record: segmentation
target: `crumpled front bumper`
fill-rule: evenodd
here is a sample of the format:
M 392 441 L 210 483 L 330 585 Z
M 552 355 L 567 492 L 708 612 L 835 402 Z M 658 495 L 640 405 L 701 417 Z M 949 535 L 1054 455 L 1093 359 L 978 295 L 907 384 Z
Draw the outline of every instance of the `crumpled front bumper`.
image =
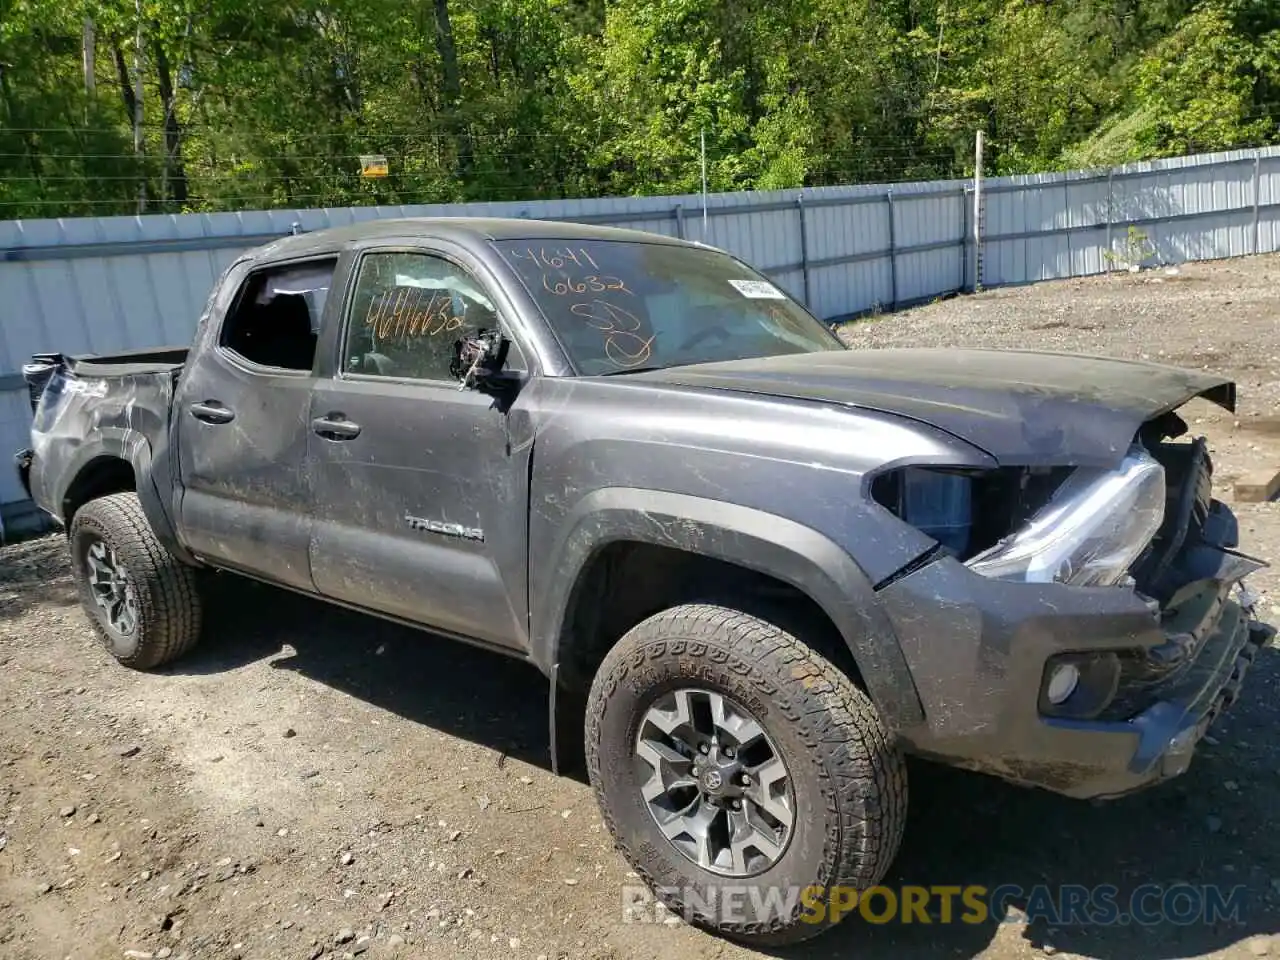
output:
M 1235 701 L 1251 664 L 1274 635 L 1274 629 L 1257 621 L 1239 591 L 1244 576 L 1261 565 L 1225 546 L 1200 543 L 1197 548 L 1213 559 L 1161 609 L 1132 589 L 1013 583 L 983 578 L 952 558 L 938 560 L 885 587 L 879 595 L 894 627 L 924 710 L 925 722 L 898 732 L 910 752 L 1075 797 L 1108 797 L 1129 793 L 1187 770 L 1196 745 L 1219 715 Z M 1093 719 L 1061 719 L 1041 713 L 1040 694 L 1047 659 L 1057 654 L 1126 650 L 1132 669 L 1122 682 L 1110 709 Z
M 1195 747 L 1221 713 L 1236 702 L 1249 667 L 1275 634 L 1274 628 L 1253 619 L 1248 611 L 1234 602 L 1227 607 L 1188 676 L 1172 689 L 1162 692 L 1160 700 L 1128 722 L 1139 734 L 1138 747 L 1130 759 L 1126 773 L 1127 784 L 1122 780 L 1106 791 L 1096 791 L 1086 783 L 1087 795 L 1114 795 L 1140 788 L 1151 782 L 1181 774 L 1189 766 Z

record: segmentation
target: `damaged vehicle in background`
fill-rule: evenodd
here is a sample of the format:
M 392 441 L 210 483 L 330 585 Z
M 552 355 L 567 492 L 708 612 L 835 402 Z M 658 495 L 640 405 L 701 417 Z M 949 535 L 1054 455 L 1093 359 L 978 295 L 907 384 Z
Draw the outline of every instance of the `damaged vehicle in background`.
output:
M 378 221 L 284 238 L 239 258 L 214 291 L 190 350 L 91 358 L 38 355 L 27 368 L 35 414 L 31 449 L 18 454 L 18 471 L 38 504 L 65 527 L 85 609 L 110 652 L 132 668 L 154 668 L 190 650 L 201 630 L 200 580 L 209 569 L 238 573 L 530 661 L 549 677 L 553 767 L 583 747 L 592 787 L 618 848 L 670 908 L 705 928 L 760 945 L 806 939 L 832 922 L 792 892 L 867 889 L 884 877 L 901 841 L 907 802 L 906 753 L 1082 798 L 1122 795 L 1184 772 L 1210 723 L 1238 697 L 1247 668 L 1274 631 L 1257 620 L 1244 578 L 1262 564 L 1240 552 L 1234 515 L 1212 496 L 1210 454 L 1175 411 L 1196 396 L 1234 409 L 1234 385 L 1218 376 L 1150 364 L 1024 351 L 850 350 L 790 296 L 736 258 L 705 246 L 643 233 L 560 223 L 462 219 Z

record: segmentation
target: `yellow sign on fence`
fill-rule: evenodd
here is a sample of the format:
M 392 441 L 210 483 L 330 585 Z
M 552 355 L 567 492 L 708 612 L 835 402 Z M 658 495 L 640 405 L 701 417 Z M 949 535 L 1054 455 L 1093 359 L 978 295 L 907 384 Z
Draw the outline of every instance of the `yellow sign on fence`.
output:
M 360 156 L 361 172 L 362 177 L 387 177 L 389 170 L 387 158 L 382 155 Z

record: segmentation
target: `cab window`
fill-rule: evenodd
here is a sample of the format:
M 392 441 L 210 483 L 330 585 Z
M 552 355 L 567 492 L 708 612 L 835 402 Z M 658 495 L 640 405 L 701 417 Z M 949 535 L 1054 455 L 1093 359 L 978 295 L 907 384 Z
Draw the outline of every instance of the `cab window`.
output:
M 456 343 L 465 336 L 500 326 L 496 308 L 478 282 L 465 270 L 448 260 L 429 254 L 396 252 L 367 254 L 361 261 L 344 339 L 342 362 L 345 372 L 403 379 L 448 381 Z
M 256 271 L 246 279 L 223 325 L 220 340 L 221 346 L 243 360 L 261 366 L 294 371 L 311 371 L 317 346 L 318 332 L 326 298 L 337 260 L 329 259 Z

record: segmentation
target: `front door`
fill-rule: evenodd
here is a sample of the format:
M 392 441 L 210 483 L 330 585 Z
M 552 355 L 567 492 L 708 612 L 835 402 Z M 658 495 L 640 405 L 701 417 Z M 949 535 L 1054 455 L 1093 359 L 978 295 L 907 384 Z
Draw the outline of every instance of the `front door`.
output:
M 179 467 L 182 485 L 181 526 L 188 549 L 215 564 L 258 575 L 299 589 L 312 590 L 308 553 L 311 530 L 310 494 L 306 465 L 314 360 L 321 307 L 335 261 L 327 260 L 262 269 L 247 275 L 230 303 L 214 305 L 213 326 L 203 331 L 179 383 L 173 414 L 178 420 Z M 215 323 L 221 307 L 222 324 Z
M 449 371 L 454 342 L 465 333 L 500 325 L 498 310 L 483 284 L 457 260 L 421 252 L 371 251 L 361 257 L 343 328 L 335 377 L 318 381 L 310 412 L 315 514 L 310 565 L 317 590 L 327 596 L 481 642 L 515 648 L 527 647 L 526 535 L 529 444 L 512 443 L 511 422 L 520 414 L 503 410 L 493 397 L 473 389 L 461 390 Z

